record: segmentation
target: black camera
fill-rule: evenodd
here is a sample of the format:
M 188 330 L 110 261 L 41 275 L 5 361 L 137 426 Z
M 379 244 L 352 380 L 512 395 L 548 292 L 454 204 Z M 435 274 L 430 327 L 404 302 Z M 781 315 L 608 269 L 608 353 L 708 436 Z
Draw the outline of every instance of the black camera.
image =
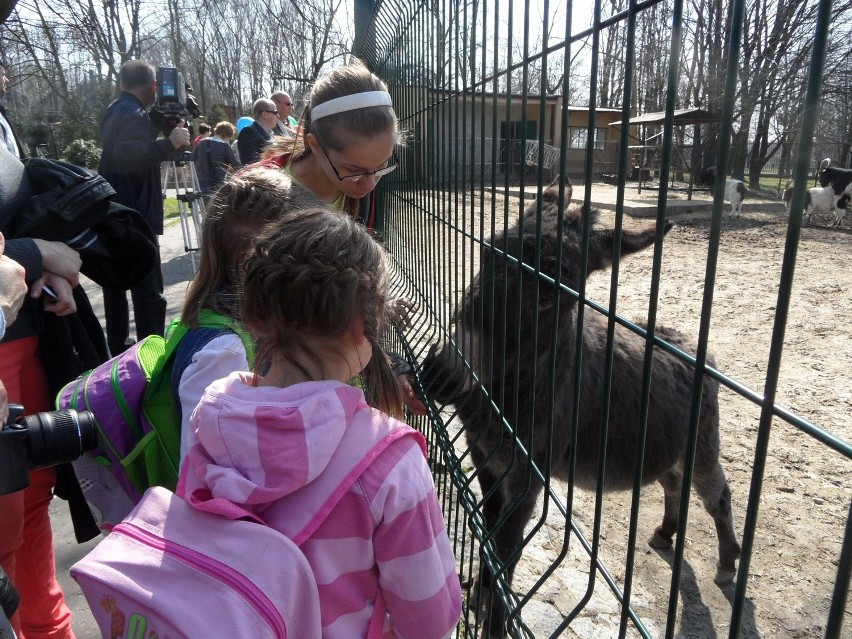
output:
M 187 117 L 198 118 L 201 114 L 197 101 L 191 92 L 192 88 L 189 84 L 184 82 L 183 76 L 176 67 L 158 67 L 157 72 L 157 91 L 156 100 L 152 110 L 162 117 L 167 125 L 176 126 L 179 122 Z
M 0 429 L 0 495 L 24 489 L 29 485 L 28 470 L 43 468 L 79 459 L 84 452 L 95 449 L 98 442 L 95 418 L 90 411 L 60 410 L 23 416 L 24 408 L 20 405 L 10 404 L 7 424 Z

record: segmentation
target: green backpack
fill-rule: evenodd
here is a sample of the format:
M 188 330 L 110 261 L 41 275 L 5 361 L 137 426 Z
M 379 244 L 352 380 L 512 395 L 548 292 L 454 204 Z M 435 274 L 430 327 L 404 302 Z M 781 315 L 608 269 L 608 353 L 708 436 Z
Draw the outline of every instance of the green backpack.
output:
M 140 499 L 145 490 L 152 486 L 163 486 L 174 492 L 178 480 L 181 434 L 181 410 L 170 383 L 177 347 L 190 329 L 177 318 L 169 325 L 165 336 L 149 336 L 119 355 L 84 374 L 61 389 L 55 402 L 58 409 L 88 410 L 94 415 L 98 432 L 98 447 L 74 462 L 74 468 L 86 499 L 98 523 L 118 523 Z M 254 358 L 254 344 L 250 336 L 235 319 L 204 309 L 199 316 L 199 328 L 218 328 L 230 330 L 242 339 L 250 365 Z

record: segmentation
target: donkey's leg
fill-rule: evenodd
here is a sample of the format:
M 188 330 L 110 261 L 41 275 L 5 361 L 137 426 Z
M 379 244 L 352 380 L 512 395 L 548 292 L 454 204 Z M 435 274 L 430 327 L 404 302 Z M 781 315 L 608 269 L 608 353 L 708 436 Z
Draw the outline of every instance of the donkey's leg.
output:
M 654 534 L 648 542 L 651 547 L 659 549 L 672 548 L 672 539 L 677 530 L 681 495 L 682 475 L 680 471 L 671 469 L 658 480 L 664 490 L 664 514 L 662 524 L 656 529 Z
M 719 545 L 719 558 L 715 580 L 717 584 L 727 583 L 733 578 L 736 572 L 736 561 L 740 555 L 741 549 L 734 530 L 731 501 L 731 492 L 723 470 L 720 464 L 716 463 L 706 468 L 696 467 L 693 482 L 706 510 L 714 519 Z
M 486 535 L 493 535 L 503 507 L 503 495 L 497 484 L 499 476 L 493 469 L 495 464 L 488 464 L 489 456 L 486 452 L 482 451 L 479 445 L 473 444 L 470 450 L 472 460 L 476 469 L 475 474 L 479 484 L 483 498 L 482 507 L 482 515 Z M 469 597 L 469 606 L 487 613 L 491 603 L 491 594 L 492 574 L 487 564 L 482 547 L 480 547 L 480 560 L 479 573 Z
M 526 465 L 516 458 L 515 464 L 502 479 L 501 486 L 503 507 L 500 516 L 503 520 L 495 525 L 494 543 L 497 559 L 497 569 L 504 574 L 506 582 L 511 585 L 514 570 L 519 560 L 522 547 L 524 528 L 530 519 L 542 488 L 541 484 L 534 478 L 527 486 Z M 488 638 L 494 639 L 506 636 L 507 614 L 501 602 L 494 597 L 493 584 L 490 590 L 491 602 L 487 624 Z M 494 579 L 488 569 L 481 571 L 489 580 Z

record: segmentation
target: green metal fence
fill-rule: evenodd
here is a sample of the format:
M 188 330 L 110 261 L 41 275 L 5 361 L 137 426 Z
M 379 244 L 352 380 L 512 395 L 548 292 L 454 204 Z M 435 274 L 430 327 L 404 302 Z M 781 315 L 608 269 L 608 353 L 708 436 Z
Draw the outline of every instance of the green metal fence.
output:
M 429 415 L 411 421 L 427 435 L 434 475 L 467 598 L 457 636 L 579 637 L 650 636 L 849 636 L 852 626 L 847 604 L 852 558 L 852 449 L 849 431 L 822 426 L 776 401 L 800 239 L 806 186 L 813 170 L 811 149 L 825 61 L 831 1 L 819 3 L 790 215 L 778 213 L 783 239 L 777 279 L 761 285 L 776 292 L 766 329 L 768 346 L 758 385 L 733 378 L 711 355 L 711 318 L 720 312 L 716 299 L 725 225 L 724 183 L 717 182 L 702 242 L 688 245 L 703 274 L 695 291 L 690 348 L 681 349 L 656 322 L 662 296 L 665 219 L 672 210 L 668 189 L 675 139 L 672 116 L 662 126 L 659 184 L 650 246 L 629 261 L 646 263 L 646 277 L 621 285 L 623 241 L 632 223 L 623 213 L 632 170 L 630 127 L 622 126 L 619 139 L 589 144 L 603 123 L 631 118 L 636 51 L 633 37 L 637 18 L 660 3 L 632 0 L 616 15 L 601 15 L 600 3 L 568 3 L 553 22 L 549 3 L 355 0 L 356 53 L 387 81 L 409 142 L 400 154 L 401 168 L 381 181 L 382 235 L 395 265 L 394 291 L 419 303 L 416 326 L 387 337 L 416 367 L 418 389 L 428 397 Z M 658 381 L 652 374 L 666 359 L 688 369 L 688 437 L 681 462 L 685 487 L 701 471 L 700 427 L 707 413 L 706 395 L 718 382 L 724 466 L 735 466 L 723 443 L 751 417 L 752 446 L 732 486 L 736 534 L 743 546 L 734 582 L 715 586 L 716 532 L 691 490 L 682 490 L 673 549 L 652 551 L 643 543 L 660 521 L 662 493 L 638 479 L 659 451 L 645 447 Z M 631 489 L 612 495 L 601 490 L 608 480 L 598 475 L 594 490 L 580 490 L 577 471 L 590 465 L 575 452 L 592 397 L 583 396 L 585 368 L 582 356 L 566 363 L 559 354 L 580 352 L 598 318 L 605 327 L 600 412 L 600 469 L 621 435 L 638 456 Z M 821 504 L 831 499 L 832 519 L 794 509 L 781 517 L 800 520 L 807 533 L 799 540 L 774 539 L 772 530 L 783 523 L 758 516 L 777 492 L 766 493 L 764 481 L 774 462 L 778 435 L 833 461 L 832 474 L 815 476 L 807 493 Z M 593 268 L 594 251 L 591 206 L 595 175 L 615 176 L 612 219 L 613 263 L 593 295 L 552 266 L 573 255 L 581 276 Z M 608 404 L 624 383 L 615 371 L 625 330 L 644 339 L 640 396 L 635 409 L 635 442 L 608 420 L 621 407 Z M 627 30 L 622 110 L 598 110 L 599 36 L 614 25 Z M 724 108 L 718 128 L 717 166 L 728 166 L 736 104 L 739 53 L 747 2 L 731 2 Z M 568 220 L 561 215 L 550 229 L 540 195 L 553 177 L 573 175 L 582 231 L 576 254 L 547 241 L 548 231 L 567 238 Z M 670 2 L 665 112 L 671 116 L 679 105 L 678 94 L 684 5 Z M 576 73 L 574 54 L 587 47 L 588 108 L 578 109 L 548 90 L 549 69 L 565 69 L 561 87 Z M 427 379 L 422 363 L 442 343 L 472 392 L 445 400 L 452 378 Z M 488 427 L 493 451 L 510 451 L 506 460 L 483 459 L 481 443 L 464 431 L 464 421 L 474 419 Z M 533 506 L 516 547 L 499 547 L 515 512 Z M 786 573 L 805 601 L 784 599 L 791 591 L 773 589 L 778 562 L 795 566 Z M 506 239 L 527 204 L 534 207 L 522 223 L 532 243 L 512 249 Z M 643 325 L 622 317 L 619 305 L 624 295 L 641 295 Z M 572 27 L 574 5 L 584 5 L 594 19 L 590 29 Z M 808 545 L 808 534 L 827 547 L 798 561 L 788 557 Z M 560 325 L 576 323 L 577 349 L 566 348 Z M 558 208 L 568 206 L 564 179 L 555 184 Z M 452 322 L 467 302 L 463 333 Z M 560 393 L 571 393 L 570 409 L 561 412 Z M 558 433 L 567 433 L 569 447 L 557 450 Z M 742 313 L 750 313 L 748 292 L 741 292 Z M 492 328 L 471 338 L 471 331 L 484 322 Z M 507 500 L 499 514 L 492 510 L 498 496 Z M 517 317 L 535 318 L 522 326 Z

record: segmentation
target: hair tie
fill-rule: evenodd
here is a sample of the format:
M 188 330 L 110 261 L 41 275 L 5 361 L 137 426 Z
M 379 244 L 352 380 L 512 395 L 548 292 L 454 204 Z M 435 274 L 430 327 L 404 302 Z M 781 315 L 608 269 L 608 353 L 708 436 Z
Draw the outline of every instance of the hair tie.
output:
M 310 112 L 311 120 L 315 121 L 321 118 L 347 111 L 378 106 L 387 106 L 392 107 L 392 100 L 390 94 L 385 91 L 368 91 L 335 98 L 312 107 Z

